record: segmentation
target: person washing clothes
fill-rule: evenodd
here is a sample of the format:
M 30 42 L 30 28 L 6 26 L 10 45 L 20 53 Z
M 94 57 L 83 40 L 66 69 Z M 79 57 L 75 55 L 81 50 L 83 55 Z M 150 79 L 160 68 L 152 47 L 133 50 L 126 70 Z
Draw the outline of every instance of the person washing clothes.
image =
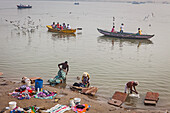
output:
M 53 78 L 52 78 L 47 81 L 51 84 L 49 85 L 54 85 L 65 82 L 66 80 L 66 75 L 67 75 L 69 70 L 69 66 L 67 61 L 66 61 L 63 63 L 58 64 L 58 66 L 59 70 L 57 75 Z
M 126 83 L 125 87 L 125 91 L 124 91 L 126 94 L 127 89 L 130 89 L 130 94 L 132 94 L 132 92 L 135 92 L 137 95 L 138 93 L 135 87 L 140 84 L 139 83 L 138 81 L 128 81 L 130 82 Z M 133 91 L 133 89 L 134 89 L 134 90 Z
M 82 82 L 85 87 L 89 87 L 90 86 L 90 82 L 88 81 L 90 81 L 90 77 L 88 73 L 86 72 L 84 72 L 82 78 Z

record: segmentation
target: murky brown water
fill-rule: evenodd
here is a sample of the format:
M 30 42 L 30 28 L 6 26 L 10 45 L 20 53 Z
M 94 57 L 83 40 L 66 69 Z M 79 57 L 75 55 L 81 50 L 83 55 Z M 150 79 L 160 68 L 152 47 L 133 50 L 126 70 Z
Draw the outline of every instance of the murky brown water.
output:
M 5 77 L 18 81 L 21 77 L 25 76 L 29 77 L 38 76 L 42 77 L 45 81 L 54 76 L 58 70 L 57 64 L 67 60 L 70 66 L 70 70 L 67 79 L 67 84 L 69 85 L 73 84 L 77 76 L 81 76 L 84 71 L 87 71 L 91 77 L 91 85 L 99 88 L 97 95 L 101 96 L 107 99 L 111 97 L 115 91 L 124 91 L 124 87 L 125 83 L 131 80 L 138 80 L 140 84 L 137 89 L 141 97 L 140 99 L 128 98 L 124 105 L 127 107 L 153 109 L 167 109 L 170 105 L 170 99 L 169 95 L 170 93 L 169 83 L 170 79 L 169 75 L 170 73 L 170 58 L 169 45 L 170 39 L 169 35 L 170 23 L 170 15 L 168 11 L 170 5 L 166 4 L 143 4 L 137 5 L 126 3 L 98 2 L 81 2 L 80 5 L 76 6 L 72 2 L 42 1 L 24 1 L 24 3 L 33 5 L 33 9 L 28 9 L 18 10 L 15 5 L 21 2 L 15 1 L 1 1 L 0 6 L 0 71 L 3 72 Z M 112 21 L 113 15 L 116 19 L 115 22 L 117 31 L 119 29 L 119 25 L 123 22 L 125 25 L 125 31 L 132 32 L 136 32 L 138 27 L 142 28 L 143 33 L 154 34 L 156 35 L 150 40 L 139 40 L 117 39 L 103 36 L 97 32 L 97 28 L 100 28 L 110 30 L 112 26 Z M 70 24 L 72 28 L 83 27 L 82 31 L 75 35 L 59 35 L 55 33 L 47 32 L 47 28 L 45 26 L 52 23 L 53 21 L 62 23 L 64 22 Z M 143 100 L 147 91 L 151 91 L 160 93 L 160 99 L 156 107 L 146 106 L 143 105 Z M 38 25 L 38 29 L 31 33 L 24 29 L 24 27 L 28 28 L 27 24 L 28 20 L 34 22 L 34 26 Z M 19 29 L 12 24 L 17 24 L 17 22 L 11 24 L 10 21 L 16 21 L 20 20 L 19 24 L 21 28 Z

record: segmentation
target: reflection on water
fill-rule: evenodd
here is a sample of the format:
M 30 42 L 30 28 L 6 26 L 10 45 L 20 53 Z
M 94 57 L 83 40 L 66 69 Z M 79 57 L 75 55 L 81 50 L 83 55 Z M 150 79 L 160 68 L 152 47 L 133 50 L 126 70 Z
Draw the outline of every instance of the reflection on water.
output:
M 115 43 L 119 43 L 119 47 L 123 47 L 124 42 L 125 43 L 131 45 L 137 45 L 135 46 L 140 47 L 142 45 L 154 44 L 153 43 L 151 40 L 139 39 L 122 39 L 111 37 L 105 36 L 101 36 L 99 37 L 98 38 L 98 43 L 107 42 L 112 43 L 112 45 L 113 47 Z
M 128 96 L 125 103 L 126 106 L 136 107 L 137 105 L 136 106 L 138 99 L 139 98 L 128 97 L 130 96 Z
M 60 38 L 64 38 L 63 39 L 65 38 L 70 39 L 68 38 L 74 37 L 75 39 L 76 35 L 77 34 L 73 34 L 59 33 L 54 33 L 56 34 L 52 34 L 51 39 L 55 41 Z

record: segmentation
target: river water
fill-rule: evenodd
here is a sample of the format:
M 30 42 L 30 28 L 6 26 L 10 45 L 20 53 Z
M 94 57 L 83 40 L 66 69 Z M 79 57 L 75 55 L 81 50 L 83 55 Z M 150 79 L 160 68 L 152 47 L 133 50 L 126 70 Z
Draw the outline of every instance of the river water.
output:
M 91 77 L 91 85 L 99 88 L 97 95 L 97 98 L 101 97 L 105 99 L 105 101 L 112 97 L 115 91 L 124 91 L 125 83 L 131 80 L 138 80 L 140 85 L 136 87 L 140 95 L 141 99 L 133 98 L 128 98 L 124 105 L 124 106 L 128 108 L 157 109 L 167 109 L 170 105 L 170 74 L 170 54 L 169 50 L 170 34 L 169 36 L 170 23 L 169 4 L 148 3 L 136 5 L 136 4 L 112 2 L 80 2 L 80 5 L 74 5 L 73 1 L 69 2 L 65 1 L 19 1 L 13 0 L 9 1 L 1 0 L 0 7 L 0 71 L 4 73 L 4 77 L 17 81 L 19 81 L 24 76 L 31 77 L 38 76 L 43 78 L 44 82 L 48 80 L 49 78 L 54 77 L 58 70 L 57 64 L 67 60 L 70 66 L 70 70 L 67 79 L 67 84 L 72 85 L 76 80 L 77 76 L 82 76 L 83 72 L 88 72 Z M 116 30 L 119 30 L 120 23 L 124 23 L 125 27 L 124 30 L 128 32 L 137 32 L 138 27 L 142 28 L 142 33 L 155 34 L 155 36 L 150 40 L 137 40 L 117 39 L 103 36 L 97 31 L 97 27 L 102 29 L 111 30 L 113 22 L 113 17 L 115 17 L 115 22 Z M 72 28 L 82 28 L 82 31 L 77 31 L 76 35 L 61 35 L 47 31 L 46 25 L 52 24 L 53 21 L 62 23 L 64 22 L 70 24 Z M 159 92 L 160 98 L 156 106 L 143 106 L 143 100 L 147 91 Z M 32 9 L 17 9 L 15 5 L 20 3 L 33 5 Z M 29 21 L 32 25 L 34 32 L 28 32 Z

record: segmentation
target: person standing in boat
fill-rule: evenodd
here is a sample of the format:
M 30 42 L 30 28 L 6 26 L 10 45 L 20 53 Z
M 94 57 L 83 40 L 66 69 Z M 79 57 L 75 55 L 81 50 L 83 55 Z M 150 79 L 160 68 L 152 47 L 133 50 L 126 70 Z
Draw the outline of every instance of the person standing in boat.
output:
M 120 27 L 120 33 L 123 33 L 124 28 L 124 24 L 122 23 Z
M 142 32 L 140 28 L 138 28 L 138 33 L 136 34 L 141 35 L 141 31 Z
M 115 27 L 114 25 L 111 31 L 112 32 L 116 33 L 115 28 Z
M 135 87 L 140 84 L 139 83 L 138 81 L 129 81 L 129 82 L 125 84 L 125 91 L 123 92 L 127 93 L 125 92 L 130 89 L 130 94 L 132 94 L 132 92 L 135 92 L 137 95 L 138 93 Z M 133 89 L 134 89 L 134 90 L 133 91 Z

